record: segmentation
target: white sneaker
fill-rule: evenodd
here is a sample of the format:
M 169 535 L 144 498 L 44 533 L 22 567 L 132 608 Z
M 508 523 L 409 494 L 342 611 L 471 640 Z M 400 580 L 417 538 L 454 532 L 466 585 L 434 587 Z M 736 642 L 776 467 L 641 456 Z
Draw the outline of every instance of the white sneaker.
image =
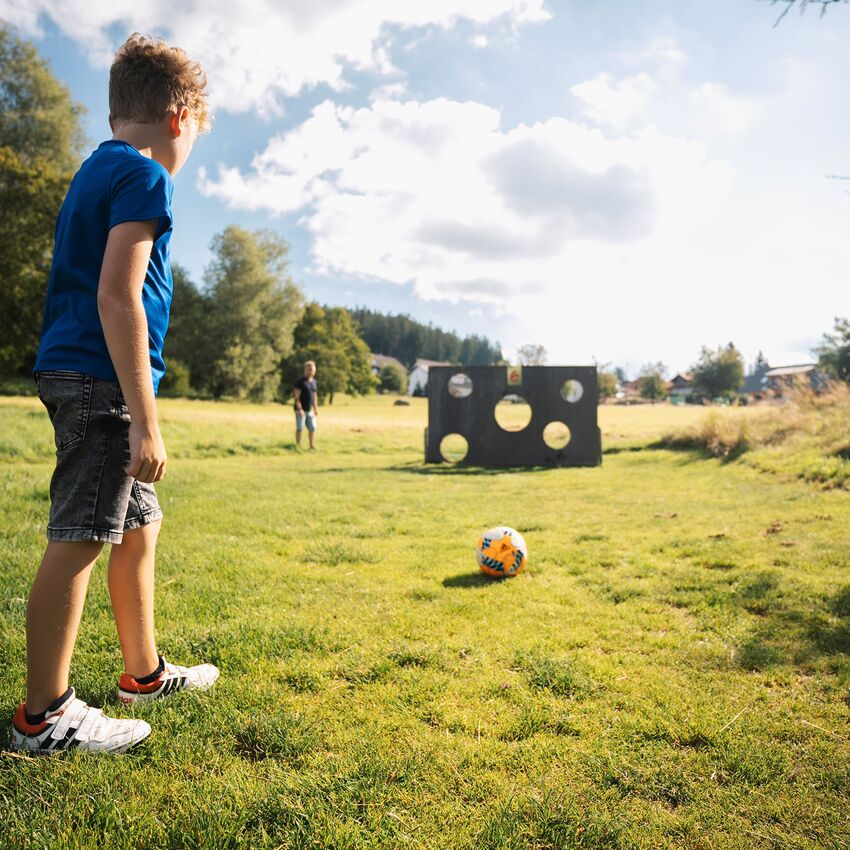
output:
M 27 723 L 24 704 L 20 705 L 14 716 L 11 734 L 10 750 L 33 754 L 43 754 L 72 749 L 90 752 L 103 752 L 118 753 L 123 752 L 139 744 L 150 735 L 151 726 L 143 720 L 131 719 L 116 719 L 105 716 L 100 709 L 93 708 L 75 697 L 75 691 L 71 689 L 70 695 L 60 707 L 47 713 L 43 722 L 36 725 Z
M 202 664 L 187 668 L 165 661 L 163 673 L 153 682 L 148 684 L 141 684 L 133 677 L 124 672 L 119 679 L 118 698 L 124 705 L 145 702 L 164 697 L 179 690 L 209 690 L 220 676 L 218 668 L 210 664 Z

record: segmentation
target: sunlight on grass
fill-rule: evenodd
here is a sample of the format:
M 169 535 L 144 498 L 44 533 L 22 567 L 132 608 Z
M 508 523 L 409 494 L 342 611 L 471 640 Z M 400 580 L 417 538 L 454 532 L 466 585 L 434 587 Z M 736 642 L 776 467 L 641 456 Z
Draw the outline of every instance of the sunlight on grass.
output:
M 664 434 L 703 426 L 706 410 L 665 405 L 599 408 L 605 457 L 600 468 L 500 471 L 484 474 L 422 464 L 426 402 L 397 407 L 391 397 L 340 398 L 320 412 L 317 452 L 296 451 L 290 408 L 173 400 L 160 403 L 171 470 L 158 489 L 166 515 L 159 547 L 157 610 L 160 649 L 179 663 L 212 661 L 223 674 L 212 695 L 185 694 L 142 709 L 155 730 L 144 749 L 126 758 L 93 758 L 74 754 L 35 762 L 0 754 L 2 847 L 99 848 L 146 848 L 420 848 L 424 850 L 598 848 L 842 847 L 838 837 L 848 834 L 850 638 L 850 505 L 847 492 L 808 485 L 797 473 L 841 462 L 848 441 L 826 401 L 811 414 L 819 424 L 722 461 L 708 451 L 653 448 Z M 42 548 L 53 450 L 49 425 L 36 399 L 0 399 L 0 640 L 2 736 L 24 689 L 26 595 Z M 72 672 L 79 695 L 120 715 L 113 688 L 121 667 L 102 560 L 95 569 Z M 474 546 L 480 531 L 504 522 L 524 532 L 531 553 L 525 571 L 510 582 L 489 581 L 475 567 Z M 756 409 L 731 412 L 751 436 L 775 424 Z

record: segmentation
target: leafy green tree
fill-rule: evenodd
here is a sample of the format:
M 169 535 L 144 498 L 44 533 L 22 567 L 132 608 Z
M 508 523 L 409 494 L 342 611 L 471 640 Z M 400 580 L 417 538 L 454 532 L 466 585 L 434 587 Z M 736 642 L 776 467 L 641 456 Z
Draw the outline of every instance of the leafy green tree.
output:
M 164 349 L 164 357 L 167 369 L 166 379 L 174 361 L 181 363 L 188 371 L 191 388 L 202 391 L 208 389 L 213 363 L 216 357 L 216 340 L 212 338 L 206 326 L 208 300 L 190 278 L 186 268 L 174 263 L 173 268 L 174 287 L 169 326 Z
M 600 371 L 598 374 L 598 385 L 600 398 L 611 398 L 617 393 L 618 383 L 617 375 L 611 371 Z
M 407 391 L 408 378 L 407 374 L 398 366 L 392 363 L 387 363 L 381 370 L 379 375 L 380 383 L 380 389 L 385 392 L 398 393 L 403 393 Z
M 743 387 L 745 378 L 742 354 L 735 348 L 734 344 L 730 342 L 726 347 L 720 346 L 715 350 L 702 346 L 698 362 L 691 367 L 697 393 L 713 399 L 733 396 Z
M 373 391 L 377 382 L 371 368 L 371 354 L 367 344 L 358 336 L 356 324 L 347 309 L 339 307 L 323 307 L 316 303 L 309 303 L 294 333 L 294 348 L 291 355 L 285 360 L 280 396 L 287 401 L 292 394 L 292 385 L 303 372 L 304 363 L 310 359 L 317 363 L 317 378 L 320 396 L 332 404 L 336 393 L 342 392 L 357 395 Z
M 213 349 L 203 348 L 208 353 L 209 369 L 208 385 L 214 397 L 219 398 L 225 395 L 261 401 L 271 398 L 279 386 L 281 361 L 292 352 L 294 328 L 303 314 L 303 296 L 289 274 L 287 243 L 269 230 L 249 231 L 232 224 L 212 240 L 214 258 L 205 273 L 206 287 L 202 328 L 207 342 Z
M 654 404 L 656 400 L 661 400 L 665 398 L 667 394 L 666 383 L 664 377 L 668 368 L 662 362 L 658 362 L 645 364 L 642 368 L 638 380 L 638 390 L 641 397 L 649 400 Z
M 189 395 L 191 391 L 190 372 L 189 368 L 179 360 L 172 358 L 167 362 L 167 371 L 159 386 L 159 395 L 166 397 L 184 397 Z
M 850 319 L 836 317 L 832 333 L 823 334 L 821 343 L 813 350 L 818 358 L 818 364 L 823 371 L 830 376 L 850 383 Z
M 82 106 L 73 102 L 67 90 L 51 73 L 46 63 L 31 44 L 18 38 L 10 27 L 0 24 L 0 372 L 28 371 L 33 364 L 40 334 L 42 311 L 51 261 L 55 220 L 85 141 L 81 124 Z

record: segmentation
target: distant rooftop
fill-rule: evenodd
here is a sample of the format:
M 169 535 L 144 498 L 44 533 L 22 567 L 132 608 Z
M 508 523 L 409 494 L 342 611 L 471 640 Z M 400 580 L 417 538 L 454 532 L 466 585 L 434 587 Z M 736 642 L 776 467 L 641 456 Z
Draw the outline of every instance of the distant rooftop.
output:
M 768 378 L 789 376 L 806 374 L 817 369 L 817 364 L 800 364 L 798 365 L 793 365 L 773 368 L 765 373 Z
M 426 370 L 432 366 L 448 366 L 453 364 L 443 361 L 436 361 L 419 358 L 417 358 L 414 363 L 414 367 L 419 366 L 424 367 Z

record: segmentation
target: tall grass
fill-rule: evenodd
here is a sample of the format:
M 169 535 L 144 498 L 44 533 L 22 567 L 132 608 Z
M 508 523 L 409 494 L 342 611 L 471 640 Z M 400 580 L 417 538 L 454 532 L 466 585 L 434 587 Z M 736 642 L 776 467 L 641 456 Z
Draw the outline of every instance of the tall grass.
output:
M 733 408 L 709 411 L 696 425 L 668 432 L 656 443 L 655 447 L 701 451 L 710 457 L 733 460 L 746 454 L 748 463 L 766 471 L 790 473 L 803 479 L 833 487 L 850 487 L 850 386 L 836 382 L 827 393 L 816 394 L 806 389 L 795 389 L 781 404 L 752 408 Z

